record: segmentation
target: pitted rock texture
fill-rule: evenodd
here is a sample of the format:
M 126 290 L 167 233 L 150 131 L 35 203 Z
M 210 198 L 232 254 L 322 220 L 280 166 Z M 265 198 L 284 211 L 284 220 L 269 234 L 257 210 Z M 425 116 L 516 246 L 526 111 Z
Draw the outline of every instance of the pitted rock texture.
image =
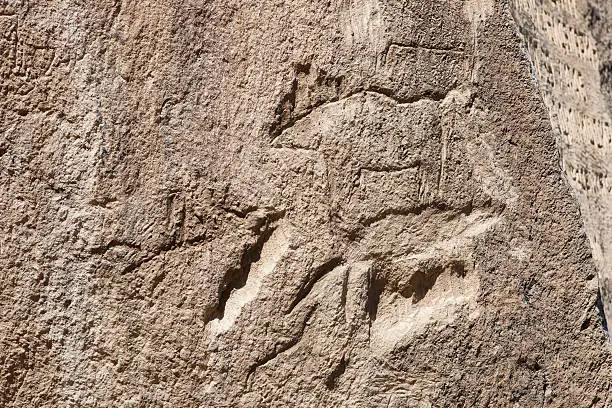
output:
M 561 152 L 561 165 L 580 205 L 590 243 L 599 274 L 606 315 L 612 315 L 612 4 L 608 1 L 597 1 L 576 0 L 557 3 L 537 0 L 514 0 L 513 9 L 515 18 L 524 37 L 524 46 L 532 61 L 532 73 L 541 90 Z
M 71 2 L 11 1 L 0 3 L 2 35 L 0 121 L 0 304 L 2 308 L 0 405 L 20 407 L 149 407 L 176 406 L 201 407 L 606 406 L 609 402 L 611 358 L 598 301 L 596 271 L 578 206 L 561 171 L 553 127 L 508 4 L 490 0 L 410 1 L 128 1 Z

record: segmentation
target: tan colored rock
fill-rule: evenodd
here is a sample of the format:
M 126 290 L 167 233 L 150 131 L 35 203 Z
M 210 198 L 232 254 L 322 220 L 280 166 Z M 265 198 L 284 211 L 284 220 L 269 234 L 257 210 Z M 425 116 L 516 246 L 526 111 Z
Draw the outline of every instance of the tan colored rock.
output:
M 11 0 L 0 5 L 2 86 L 0 138 L 0 287 L 2 358 L 0 405 L 24 407 L 87 406 L 189 406 L 198 407 L 607 406 L 611 355 L 597 305 L 597 276 L 578 206 L 560 169 L 553 127 L 508 5 L 490 1 L 234 1 L 42 3 Z
M 533 64 L 532 73 L 541 90 L 561 152 L 561 165 L 580 205 L 595 262 L 599 269 L 607 316 L 612 314 L 612 56 L 612 6 L 610 2 L 577 0 L 563 2 L 559 4 L 536 0 L 514 0 L 514 14 L 524 36 L 525 45 Z

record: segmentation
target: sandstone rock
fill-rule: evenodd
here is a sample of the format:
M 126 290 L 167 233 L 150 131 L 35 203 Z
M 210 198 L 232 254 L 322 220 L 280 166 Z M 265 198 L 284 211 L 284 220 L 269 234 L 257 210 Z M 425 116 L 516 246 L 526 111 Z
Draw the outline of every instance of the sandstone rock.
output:
M 348 0 L 324 2 L 293 1 L 45 2 L 12 0 L 0 4 L 2 88 L 0 132 L 0 262 L 2 366 L 0 405 L 25 407 L 86 406 L 303 407 L 502 406 L 605 406 L 608 402 L 611 361 L 598 294 L 597 274 L 577 202 L 559 166 L 555 135 L 559 126 L 546 107 L 562 95 L 541 93 L 542 76 L 535 76 L 515 8 L 491 0 L 445 1 Z M 590 237 L 598 218 L 585 218 Z
M 514 15 L 524 36 L 525 44 L 533 64 L 532 72 L 537 81 L 548 110 L 561 153 L 561 165 L 580 205 L 593 256 L 600 273 L 600 279 L 607 315 L 612 315 L 612 194 L 612 19 L 612 5 L 608 2 L 571 1 L 559 6 L 546 2 L 527 0 L 515 0 Z

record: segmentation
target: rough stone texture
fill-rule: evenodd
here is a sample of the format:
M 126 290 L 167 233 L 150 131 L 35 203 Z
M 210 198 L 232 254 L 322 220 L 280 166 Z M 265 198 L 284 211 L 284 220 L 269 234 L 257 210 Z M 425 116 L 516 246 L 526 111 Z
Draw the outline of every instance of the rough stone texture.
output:
M 525 46 L 533 62 L 533 76 L 537 79 L 548 110 L 561 152 L 561 164 L 575 193 L 580 206 L 595 261 L 598 267 L 607 316 L 612 315 L 612 3 L 608 0 L 574 0 L 557 3 L 538 0 L 514 0 L 514 15 L 524 36 Z
M 117 407 L 198 406 L 208 407 L 607 406 L 609 398 L 611 360 L 599 310 L 596 271 L 577 204 L 560 169 L 554 130 L 509 5 L 486 0 L 414 1 L 385 0 L 341 1 L 106 1 L 88 2 L 11 0 L 0 3 L 1 44 L 0 155 L 0 268 L 1 342 L 0 405 L 22 407 L 89 406 Z

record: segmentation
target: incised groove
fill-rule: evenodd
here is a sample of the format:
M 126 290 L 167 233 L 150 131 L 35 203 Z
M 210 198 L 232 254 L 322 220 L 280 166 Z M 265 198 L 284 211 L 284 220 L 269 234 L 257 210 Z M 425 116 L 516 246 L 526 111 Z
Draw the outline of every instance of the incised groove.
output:
M 305 281 L 303 281 L 294 300 L 291 304 L 286 313 L 289 314 L 295 309 L 297 305 L 305 299 L 311 291 L 315 284 L 332 271 L 346 262 L 342 257 L 338 256 L 332 258 L 316 268 L 314 268 Z
M 270 137 L 273 142 L 287 130 L 291 128 L 310 115 L 314 111 L 325 107 L 334 103 L 338 103 L 361 94 L 373 94 L 385 97 L 392 100 L 398 105 L 407 105 L 417 103 L 423 101 L 428 101 L 439 102 L 445 99 L 449 92 L 455 89 L 439 90 L 428 90 L 421 93 L 404 96 L 397 95 L 394 90 L 381 86 L 375 85 L 371 85 L 367 87 L 357 89 L 341 97 L 339 96 L 323 101 L 312 106 L 303 113 L 295 115 L 291 115 L 288 120 L 275 123 L 270 129 L 269 133 Z
M 217 309 L 216 318 L 221 319 L 224 317 L 226 304 L 232 292 L 245 286 L 252 266 L 256 262 L 260 259 L 263 248 L 270 238 L 276 229 L 276 226 L 265 225 L 254 243 L 246 247 L 242 255 L 239 268 L 228 270 L 223 279 L 224 283 L 220 295 Z M 266 224 L 272 221 L 268 220 Z
M 302 339 L 304 335 L 305 329 L 317 308 L 315 304 L 307 312 L 299 328 L 299 332 L 288 341 L 286 343 L 274 346 L 274 350 L 250 366 L 247 371 L 246 382 L 248 386 L 252 385 L 251 382 L 252 377 L 256 374 L 256 370 L 274 360 L 282 354 L 287 352 L 291 349 L 298 345 L 298 344 Z

